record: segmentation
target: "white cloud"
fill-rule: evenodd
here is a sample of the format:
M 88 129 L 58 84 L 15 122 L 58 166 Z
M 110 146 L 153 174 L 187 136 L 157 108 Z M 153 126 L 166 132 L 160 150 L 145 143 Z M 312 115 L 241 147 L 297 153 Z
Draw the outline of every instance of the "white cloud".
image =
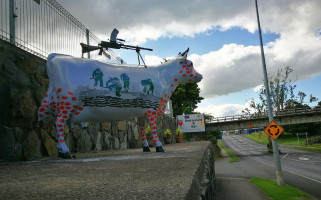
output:
M 215 28 L 224 31 L 235 27 L 247 30 L 252 33 L 257 29 L 254 1 L 224 0 L 202 0 L 198 1 L 188 0 L 183 2 L 167 0 L 161 1 L 152 0 L 146 1 L 141 0 L 133 1 L 126 0 L 122 1 L 114 0 L 105 1 L 101 0 L 88 0 L 67 1 L 57 0 L 64 6 L 80 21 L 97 35 L 108 35 L 116 27 L 120 31 L 119 37 L 132 44 L 140 44 L 150 40 L 156 40 L 162 37 L 185 36 L 192 37 L 196 34 Z M 269 74 L 274 72 L 278 68 L 289 66 L 294 70 L 294 76 L 302 79 L 311 77 L 321 72 L 321 38 L 320 34 L 321 26 L 321 0 L 272 0 L 266 1 L 258 0 L 261 24 L 263 32 L 269 32 L 279 34 L 280 38 L 268 44 L 264 49 Z M 200 84 L 202 97 L 211 98 L 253 88 L 262 84 L 263 76 L 259 46 L 246 46 L 238 44 L 226 44 L 221 49 L 202 55 L 190 54 L 189 59 L 193 61 L 195 68 L 205 77 Z M 148 64 L 157 64 L 159 58 L 152 56 L 144 56 Z
M 165 60 L 157 56 L 151 55 L 145 55 L 145 63 L 148 65 L 158 65 L 162 63 L 160 62 L 165 62 L 163 61 Z
M 260 85 L 259 85 L 253 88 L 253 91 L 256 92 L 260 92 L 260 91 L 263 86 L 263 84 L 262 84 Z
M 219 117 L 232 116 L 239 115 L 243 115 L 245 114 L 241 112 L 246 108 L 247 108 L 252 112 L 250 113 L 254 113 L 254 110 L 249 107 L 249 102 L 247 102 L 243 104 L 232 104 L 214 105 L 213 104 L 206 106 L 200 106 L 195 110 L 198 112 L 212 115 L 213 116 L 216 118 Z M 208 99 L 207 98 L 207 102 L 209 102 L 212 100 Z
M 209 114 L 215 117 L 231 116 L 238 115 L 242 115 L 242 110 L 245 109 L 245 105 L 235 104 L 226 104 L 222 105 L 211 105 L 204 107 L 200 107 L 196 109 L 196 111 L 202 113 Z

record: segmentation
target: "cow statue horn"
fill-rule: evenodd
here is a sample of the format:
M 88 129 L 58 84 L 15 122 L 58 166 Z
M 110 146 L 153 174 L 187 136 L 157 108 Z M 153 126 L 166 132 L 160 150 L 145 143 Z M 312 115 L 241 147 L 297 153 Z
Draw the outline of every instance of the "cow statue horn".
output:
M 189 46 L 186 51 L 185 51 L 180 55 L 185 56 L 185 53 L 186 55 L 189 51 Z

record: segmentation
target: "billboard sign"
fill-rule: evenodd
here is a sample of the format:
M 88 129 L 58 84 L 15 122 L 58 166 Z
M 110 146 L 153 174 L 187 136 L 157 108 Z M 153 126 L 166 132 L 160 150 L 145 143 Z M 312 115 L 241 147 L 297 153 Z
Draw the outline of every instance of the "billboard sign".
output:
M 181 128 L 183 133 L 192 132 L 205 132 L 205 126 L 204 115 L 202 114 L 190 114 L 188 115 L 178 115 L 177 118 L 177 127 Z

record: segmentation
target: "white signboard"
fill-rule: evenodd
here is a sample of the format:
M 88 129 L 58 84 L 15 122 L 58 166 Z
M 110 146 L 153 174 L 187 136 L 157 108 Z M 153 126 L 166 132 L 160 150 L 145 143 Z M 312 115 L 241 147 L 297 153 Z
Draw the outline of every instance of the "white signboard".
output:
M 205 128 L 204 115 L 202 114 L 192 114 L 188 115 L 178 115 L 177 118 L 177 126 L 182 129 L 183 134 L 184 133 L 189 132 L 205 132 Z

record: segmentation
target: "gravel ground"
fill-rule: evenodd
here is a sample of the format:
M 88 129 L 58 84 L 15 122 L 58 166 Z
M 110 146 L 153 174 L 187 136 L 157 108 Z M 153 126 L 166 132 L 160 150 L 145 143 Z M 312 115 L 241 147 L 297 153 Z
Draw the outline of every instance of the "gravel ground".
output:
M 76 159 L 70 160 L 63 160 L 55 158 L 45 158 L 40 160 L 25 162 L 4 162 L 0 163 L 0 199 L 106 199 L 184 199 L 189 189 L 196 171 L 202 158 L 204 151 L 210 143 L 208 142 L 187 142 L 185 143 L 173 144 L 164 146 L 166 153 L 156 153 L 154 148 L 150 153 L 143 153 L 142 149 L 115 151 L 105 151 L 97 153 L 76 154 Z

